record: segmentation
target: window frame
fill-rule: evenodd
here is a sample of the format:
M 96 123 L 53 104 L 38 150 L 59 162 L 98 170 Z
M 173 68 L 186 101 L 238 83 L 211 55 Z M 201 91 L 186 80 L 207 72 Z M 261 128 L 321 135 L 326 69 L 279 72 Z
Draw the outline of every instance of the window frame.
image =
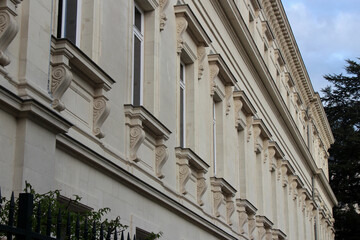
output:
M 144 64 L 144 13 L 143 9 L 141 9 L 134 1 L 133 12 L 133 30 L 132 37 L 133 35 L 132 50 L 132 72 L 131 93 L 131 103 L 134 105 L 139 105 L 139 106 L 143 105 L 143 80 L 144 82 L 143 76 L 144 68 L 143 70 Z M 134 89 L 135 83 L 135 38 L 139 39 L 140 43 L 140 63 L 139 70 L 140 68 L 139 85 L 139 90 L 140 88 L 139 97 L 139 104 L 135 104 L 135 87 Z M 136 25 L 135 24 L 135 11 L 137 10 L 140 12 L 141 16 L 141 29 L 138 29 Z
M 58 19 L 58 30 L 57 34 L 59 38 L 67 38 L 66 35 L 66 27 L 67 7 L 67 2 L 72 0 L 59 0 L 58 8 L 58 14 L 59 12 Z M 76 12 L 76 21 L 75 38 L 75 42 L 72 42 L 69 38 L 69 41 L 76 45 L 78 47 L 80 47 L 81 31 L 80 33 L 81 25 L 81 18 L 82 0 L 76 0 L 77 7 Z
M 180 147 L 185 147 L 186 145 L 186 66 L 181 60 L 180 62 L 180 79 L 179 83 L 180 89 L 180 127 Z

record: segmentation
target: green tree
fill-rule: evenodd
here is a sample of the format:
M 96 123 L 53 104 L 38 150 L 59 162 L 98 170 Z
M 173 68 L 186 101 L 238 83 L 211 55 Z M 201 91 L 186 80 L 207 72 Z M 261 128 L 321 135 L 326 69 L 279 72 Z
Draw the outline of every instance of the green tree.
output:
M 322 99 L 324 106 L 335 140 L 335 142 L 329 150 L 330 156 L 329 162 L 330 182 L 332 188 L 339 202 L 338 206 L 334 208 L 336 239 L 340 240 L 344 239 L 351 240 L 359 239 L 360 233 L 360 216 L 359 212 L 360 190 L 360 63 L 352 60 L 346 60 L 347 63 L 345 67 L 346 74 L 333 74 L 323 76 L 333 85 L 322 89 L 324 95 Z

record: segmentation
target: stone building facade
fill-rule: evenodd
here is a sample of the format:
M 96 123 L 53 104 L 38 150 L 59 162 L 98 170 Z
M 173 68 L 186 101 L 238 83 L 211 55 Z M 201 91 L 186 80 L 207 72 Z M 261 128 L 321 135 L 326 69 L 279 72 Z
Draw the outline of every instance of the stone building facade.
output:
M 334 140 L 318 94 L 314 91 L 280 0 L 0 0 L 0 183 L 3 195 L 22 190 L 26 179 L 39 193 L 58 188 L 66 198 L 76 194 L 83 196 L 83 204 L 95 209 L 106 206 L 112 209 L 112 216 L 119 215 L 132 233 L 142 230 L 164 233 L 162 239 L 254 239 L 327 240 L 334 239 L 332 208 L 337 202 L 328 182 L 328 149 Z

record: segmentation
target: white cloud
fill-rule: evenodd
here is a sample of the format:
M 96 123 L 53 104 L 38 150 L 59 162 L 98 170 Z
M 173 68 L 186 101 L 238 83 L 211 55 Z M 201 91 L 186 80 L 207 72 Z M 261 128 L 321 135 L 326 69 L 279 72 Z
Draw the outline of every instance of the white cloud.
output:
M 316 91 L 319 91 L 328 84 L 321 76 L 330 73 L 338 73 L 343 72 L 343 68 L 345 64 L 344 60 L 348 58 L 353 59 L 360 56 L 360 44 L 358 43 L 360 38 L 360 33 L 358 25 L 360 21 L 360 7 L 352 7 L 353 0 L 336 1 L 332 0 L 302 0 L 288 0 L 283 2 L 288 17 L 308 71 Z

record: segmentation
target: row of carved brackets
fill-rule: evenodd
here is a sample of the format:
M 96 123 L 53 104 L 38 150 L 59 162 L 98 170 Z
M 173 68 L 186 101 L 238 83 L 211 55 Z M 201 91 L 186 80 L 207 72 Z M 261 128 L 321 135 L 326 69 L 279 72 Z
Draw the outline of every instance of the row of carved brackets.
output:
M 189 148 L 185 148 L 177 147 L 175 151 L 177 162 L 179 175 L 178 176 L 179 188 L 179 192 L 183 195 L 187 195 L 186 185 L 191 176 L 191 174 L 195 175 L 196 179 L 196 197 L 198 205 L 203 206 L 204 204 L 202 198 L 207 188 L 205 176 L 210 166 Z
M 225 204 L 226 208 L 226 223 L 231 226 L 232 224 L 231 218 L 235 210 L 234 204 L 234 200 L 233 199 L 237 191 L 224 179 L 223 178 L 211 177 L 210 179 L 211 185 L 211 189 L 213 196 L 213 209 L 215 217 L 219 217 L 220 215 L 219 209 L 221 204 Z
M 110 112 L 110 108 L 108 103 L 108 99 L 106 93 L 111 89 L 111 85 L 116 82 L 75 46 L 72 43 L 65 39 L 57 39 L 52 36 L 51 49 L 51 79 L 50 88 L 52 99 L 53 97 L 52 107 L 59 112 L 63 111 L 66 107 L 61 98 L 70 86 L 73 79 L 72 66 L 80 70 L 86 76 L 82 79 L 94 88 L 93 113 L 93 134 L 97 137 L 102 139 L 105 135 L 101 129 Z
M 124 109 L 126 120 L 126 124 L 129 128 L 129 139 L 130 137 L 129 146 L 129 161 L 137 163 L 142 160 L 138 157 L 138 151 L 140 147 L 143 143 L 147 134 L 151 135 L 155 140 L 155 160 L 154 167 L 156 176 L 161 179 L 165 177 L 162 172 L 162 168 L 167 160 L 168 158 L 168 152 L 167 147 L 165 143 L 171 133 L 171 131 L 164 126 L 164 125 L 142 106 L 135 106 L 128 104 L 124 105 Z
M 3 67 L 9 65 L 11 61 L 9 57 L 6 53 L 7 49 L 15 37 L 19 29 L 16 19 L 17 13 L 17 9 L 18 5 L 23 1 L 21 0 L 0 0 L 0 65 L 2 68 L 3 72 L 8 73 Z

